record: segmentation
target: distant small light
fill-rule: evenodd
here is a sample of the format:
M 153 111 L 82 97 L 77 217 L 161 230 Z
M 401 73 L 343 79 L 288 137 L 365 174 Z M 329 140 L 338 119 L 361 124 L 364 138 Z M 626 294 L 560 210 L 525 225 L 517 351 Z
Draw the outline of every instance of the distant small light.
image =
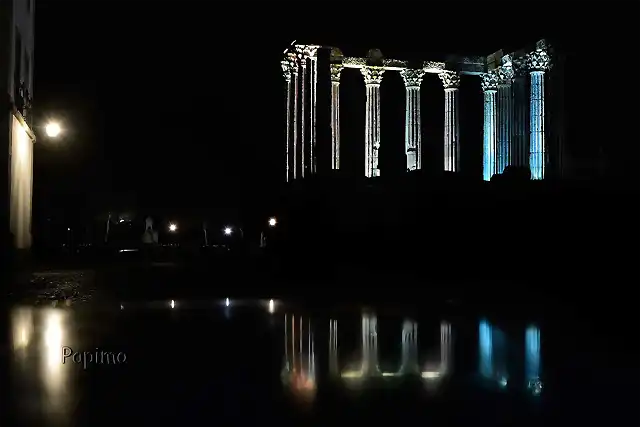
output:
M 269 311 L 270 313 L 274 313 L 275 309 L 275 306 L 274 301 L 272 298 L 269 302 Z
M 124 307 L 121 303 L 120 308 L 122 311 L 124 308 Z
M 226 227 L 224 230 L 224 234 L 228 236 L 231 235 L 233 230 L 229 227 Z
M 169 230 L 172 232 L 176 232 L 177 230 L 177 225 L 172 223 L 172 224 L 169 225 Z
M 173 300 L 171 300 L 170 304 L 171 308 L 175 308 L 175 301 Z
M 71 231 L 71 228 L 68 228 L 68 231 Z
M 229 307 L 230 306 L 230 302 L 229 298 L 226 298 L 225 303 L 226 307 Z
M 275 217 L 273 217 L 269 219 L 268 223 L 270 227 L 275 227 L 277 225 L 277 221 Z

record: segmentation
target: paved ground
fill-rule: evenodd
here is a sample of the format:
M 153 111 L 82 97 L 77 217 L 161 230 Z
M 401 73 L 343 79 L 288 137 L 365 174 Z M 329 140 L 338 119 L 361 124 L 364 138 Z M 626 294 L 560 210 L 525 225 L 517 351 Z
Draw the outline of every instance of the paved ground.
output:
M 14 303 L 32 305 L 48 305 L 85 303 L 93 301 L 98 293 L 96 277 L 96 270 L 52 270 L 27 272 L 14 279 L 13 285 L 9 291 L 9 300 Z

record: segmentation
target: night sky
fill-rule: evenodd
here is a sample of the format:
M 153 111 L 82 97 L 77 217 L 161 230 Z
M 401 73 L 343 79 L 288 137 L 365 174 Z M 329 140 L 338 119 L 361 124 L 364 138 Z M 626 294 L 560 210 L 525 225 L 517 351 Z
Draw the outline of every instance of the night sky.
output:
M 341 46 L 347 56 L 365 56 L 368 48 L 378 47 L 387 57 L 442 60 L 445 53 L 486 55 L 499 49 L 514 50 L 542 38 L 555 39 L 568 53 L 566 84 L 568 135 L 574 155 L 587 157 L 601 151 L 610 159 L 623 148 L 630 154 L 620 159 L 620 170 L 630 173 L 637 154 L 637 132 L 627 133 L 628 118 L 637 117 L 638 79 L 629 75 L 637 69 L 637 2 L 586 3 L 580 2 L 395 2 L 384 9 L 385 2 L 264 2 L 230 2 L 220 6 L 206 1 L 91 1 L 39 0 L 36 7 L 35 113 L 41 124 L 49 117 L 62 120 L 66 138 L 54 143 L 41 137 L 36 149 L 36 214 L 53 209 L 82 213 L 124 205 L 153 210 L 179 206 L 197 207 L 230 203 L 247 189 L 257 190 L 280 182 L 283 170 L 284 114 L 284 83 L 279 64 L 283 50 L 294 40 Z M 443 96 L 436 76 L 422 92 L 434 110 L 430 118 L 423 109 L 424 144 L 435 149 L 442 141 Z M 397 81 L 388 86 L 397 92 L 397 100 L 382 107 L 383 145 L 387 134 L 403 149 L 404 89 Z M 476 92 L 467 106 L 462 106 L 462 120 L 472 112 L 478 116 L 468 124 L 477 144 L 481 142 L 482 117 L 480 81 L 462 83 Z M 343 110 L 342 126 L 350 127 Z M 382 82 L 383 104 L 388 90 Z

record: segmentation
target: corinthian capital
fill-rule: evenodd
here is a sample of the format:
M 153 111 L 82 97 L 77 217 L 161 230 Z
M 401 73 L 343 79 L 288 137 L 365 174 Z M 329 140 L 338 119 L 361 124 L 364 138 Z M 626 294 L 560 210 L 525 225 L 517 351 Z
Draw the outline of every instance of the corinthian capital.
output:
M 365 85 L 380 85 L 381 83 L 384 71 L 385 71 L 383 67 L 375 66 L 366 66 L 360 69 L 360 70 L 364 78 Z
M 287 61 L 289 65 L 290 71 L 292 75 L 298 75 L 298 58 L 296 53 L 290 52 L 287 55 Z
M 400 74 L 404 81 L 405 87 L 410 88 L 420 88 L 421 82 L 423 77 L 425 73 L 424 69 L 402 69 Z
M 305 67 L 306 67 L 306 61 L 307 57 L 306 50 L 306 46 L 304 45 L 295 45 L 295 49 L 300 66 Z
M 546 44 L 543 42 L 538 42 L 536 50 L 532 52 L 527 54 L 525 59 L 526 65 L 529 71 L 544 71 L 548 70 L 550 63 L 550 57 L 549 57 Z
M 455 89 L 459 88 L 460 84 L 460 76 L 458 73 L 451 71 L 447 71 L 445 70 L 438 74 L 439 77 L 443 84 L 444 89 Z
M 331 64 L 330 67 L 330 77 L 332 82 L 340 82 L 340 78 L 342 69 L 343 69 L 343 65 L 341 64 Z
M 512 64 L 510 60 L 507 62 L 503 62 L 503 65 L 499 67 L 496 71 L 498 76 L 499 84 L 502 85 L 506 85 L 511 84 L 512 80 L 514 76 L 514 72 Z
M 485 73 L 481 75 L 481 86 L 483 91 L 493 91 L 497 90 L 499 83 L 499 77 L 496 71 L 492 70 L 491 72 Z
M 281 62 L 281 68 L 285 79 L 288 83 L 291 79 L 291 69 L 289 61 L 287 59 L 283 59 Z

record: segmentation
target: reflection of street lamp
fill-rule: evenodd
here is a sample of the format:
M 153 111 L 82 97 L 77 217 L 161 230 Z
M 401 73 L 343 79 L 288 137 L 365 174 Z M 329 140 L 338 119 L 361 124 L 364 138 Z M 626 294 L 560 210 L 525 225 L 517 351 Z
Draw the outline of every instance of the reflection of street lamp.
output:
M 176 232 L 177 230 L 177 225 L 173 223 L 172 222 L 169 226 L 169 231 L 172 232 Z
M 51 122 L 46 125 L 45 130 L 46 133 L 48 137 L 53 138 L 54 138 L 58 137 L 61 132 L 61 129 L 59 124 L 55 122 Z
M 269 217 L 268 223 L 270 227 L 275 227 L 277 225 L 277 221 L 275 217 L 271 217 L 270 219 Z

